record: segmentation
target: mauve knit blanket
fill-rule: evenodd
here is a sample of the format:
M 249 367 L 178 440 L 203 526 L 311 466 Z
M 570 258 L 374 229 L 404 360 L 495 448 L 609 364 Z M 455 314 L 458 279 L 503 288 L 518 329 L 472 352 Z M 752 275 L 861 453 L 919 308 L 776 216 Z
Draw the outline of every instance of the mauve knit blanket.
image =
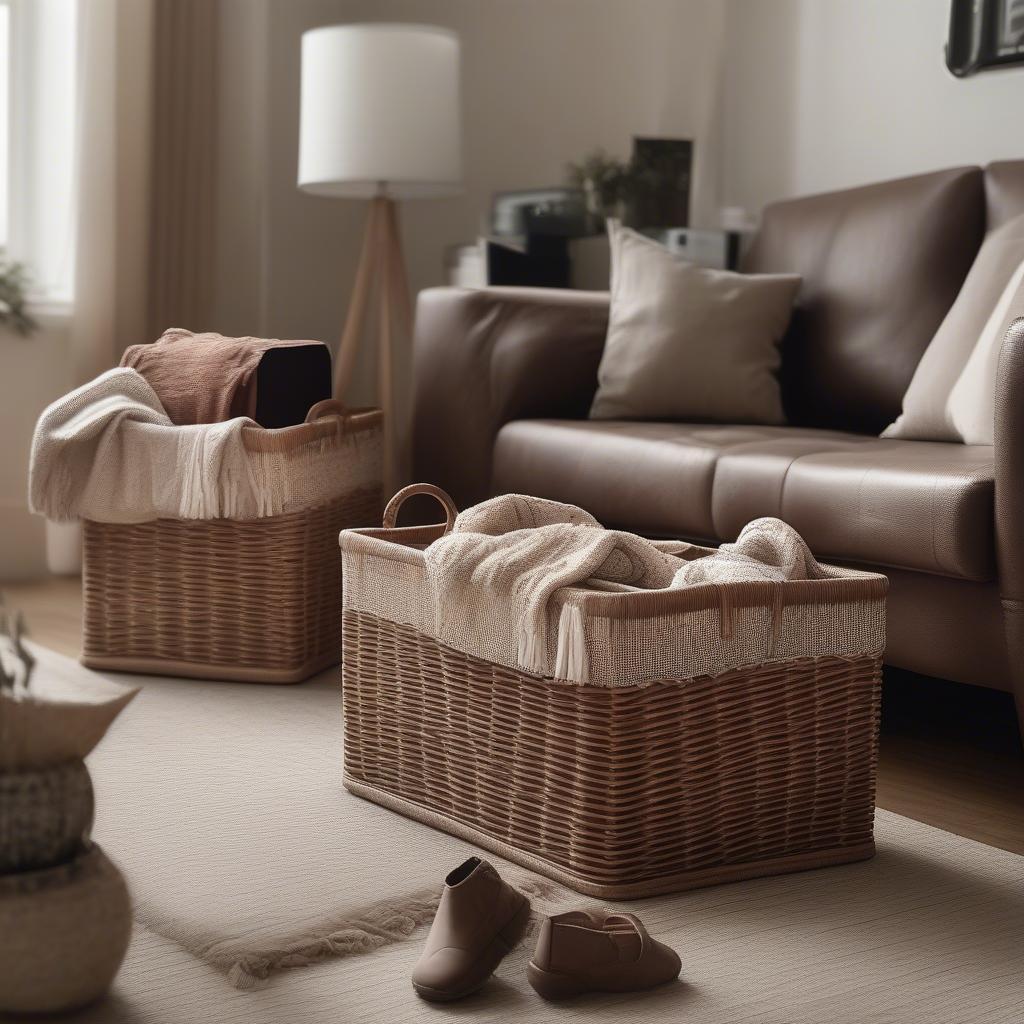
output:
M 734 544 L 726 544 L 713 554 L 694 558 L 695 548 L 683 542 L 655 542 L 627 532 L 604 529 L 592 515 L 574 506 L 513 493 L 491 499 L 459 513 L 451 532 L 424 549 L 425 564 L 435 600 L 437 640 L 461 651 L 486 652 L 489 659 L 538 675 L 580 680 L 575 652 L 581 647 L 580 624 L 572 621 L 573 605 L 564 605 L 559 622 L 553 663 L 549 645 L 551 602 L 556 592 L 566 587 L 588 585 L 608 589 L 672 589 L 705 583 L 725 584 L 754 580 L 779 581 L 827 576 L 797 532 L 780 520 L 766 517 L 747 524 Z
M 144 376 L 158 397 L 170 421 L 176 425 L 214 423 L 238 417 L 254 417 L 256 410 L 256 372 L 264 353 L 273 348 L 322 345 L 320 341 L 263 339 L 250 337 L 231 338 L 214 333 L 195 333 L 179 328 L 168 329 L 156 342 L 131 346 L 124 353 L 120 366 L 133 368 Z

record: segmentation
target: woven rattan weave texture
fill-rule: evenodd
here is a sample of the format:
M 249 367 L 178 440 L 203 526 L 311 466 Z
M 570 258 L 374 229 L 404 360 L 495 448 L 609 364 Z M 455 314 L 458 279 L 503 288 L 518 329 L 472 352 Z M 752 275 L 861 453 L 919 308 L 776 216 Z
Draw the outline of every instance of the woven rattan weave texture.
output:
M 84 622 L 83 663 L 93 668 L 276 683 L 297 682 L 341 660 L 341 569 L 337 537 L 341 529 L 379 521 L 383 499 L 379 487 L 366 487 L 311 510 L 258 520 L 160 520 L 136 525 L 84 523 Z
M 867 858 L 872 852 L 881 659 L 822 657 L 763 664 L 718 675 L 624 687 L 577 686 L 530 676 L 448 648 L 416 630 L 360 611 L 344 611 L 345 784 L 353 792 L 468 839 L 595 897 L 629 898 Z

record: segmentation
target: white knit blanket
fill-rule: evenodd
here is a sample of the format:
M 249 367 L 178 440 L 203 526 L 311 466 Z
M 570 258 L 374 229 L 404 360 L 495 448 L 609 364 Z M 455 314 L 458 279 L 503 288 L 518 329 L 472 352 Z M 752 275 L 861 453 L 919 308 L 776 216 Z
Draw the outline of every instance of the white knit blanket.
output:
M 625 587 L 647 590 L 672 589 L 705 583 L 821 578 L 826 575 L 797 532 L 780 520 L 768 518 L 753 521 L 744 528 L 735 544 L 726 544 L 716 553 L 690 561 L 670 550 L 688 546 L 655 542 L 622 531 L 604 530 L 590 514 L 573 506 L 522 495 L 503 495 L 466 510 L 457 517 L 451 533 L 431 544 L 423 553 L 435 602 L 437 639 L 458 650 L 485 649 L 495 652 L 497 661 L 539 675 L 576 679 L 574 651 L 581 650 L 580 626 L 572 621 L 573 605 L 564 605 L 559 623 L 555 659 L 552 664 L 548 639 L 550 606 L 556 591 L 570 586 Z M 515 632 L 508 629 L 509 622 L 518 624 Z
M 32 443 L 29 480 L 30 510 L 58 522 L 84 518 L 105 522 L 136 523 L 160 518 L 209 519 L 222 517 L 252 518 L 279 513 L 271 497 L 275 490 L 260 485 L 242 440 L 242 429 L 254 422 L 244 417 L 213 424 L 174 427 L 145 378 L 131 368 L 112 369 L 48 406 L 38 420 Z

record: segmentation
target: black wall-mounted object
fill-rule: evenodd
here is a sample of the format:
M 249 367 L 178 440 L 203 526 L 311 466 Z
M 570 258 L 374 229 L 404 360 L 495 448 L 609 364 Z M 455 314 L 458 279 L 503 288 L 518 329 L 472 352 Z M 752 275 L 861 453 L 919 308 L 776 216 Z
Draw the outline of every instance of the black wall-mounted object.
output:
M 651 227 L 685 227 L 689 225 L 689 201 L 694 148 L 692 140 L 634 137 L 633 143 L 632 174 L 633 181 L 625 221 L 630 226 L 640 229 Z
M 956 77 L 967 77 L 979 71 L 1014 65 L 1024 64 L 1024 0 L 951 0 L 949 36 L 946 51 L 946 65 Z

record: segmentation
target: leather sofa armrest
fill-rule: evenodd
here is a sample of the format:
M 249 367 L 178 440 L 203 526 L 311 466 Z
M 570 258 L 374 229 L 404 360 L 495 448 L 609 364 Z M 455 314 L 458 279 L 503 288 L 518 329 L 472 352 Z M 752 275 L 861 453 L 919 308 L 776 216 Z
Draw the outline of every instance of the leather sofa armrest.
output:
M 607 330 L 608 293 L 546 289 L 502 288 L 473 289 L 437 288 L 421 292 L 417 301 L 413 359 L 414 400 L 413 405 L 412 464 L 413 478 L 443 486 L 463 508 L 490 495 L 494 438 L 500 428 L 510 420 L 533 417 L 585 418 L 596 389 L 598 368 Z
M 1004 339 L 998 362 L 995 402 L 995 531 L 998 574 L 1008 658 L 1013 678 L 1020 733 L 1024 739 L 1024 316 L 1013 321 Z
M 1024 602 L 1024 316 L 1012 322 L 1004 339 L 998 362 L 995 402 L 994 442 L 995 446 L 995 489 L 997 558 L 1001 593 L 1004 599 Z

